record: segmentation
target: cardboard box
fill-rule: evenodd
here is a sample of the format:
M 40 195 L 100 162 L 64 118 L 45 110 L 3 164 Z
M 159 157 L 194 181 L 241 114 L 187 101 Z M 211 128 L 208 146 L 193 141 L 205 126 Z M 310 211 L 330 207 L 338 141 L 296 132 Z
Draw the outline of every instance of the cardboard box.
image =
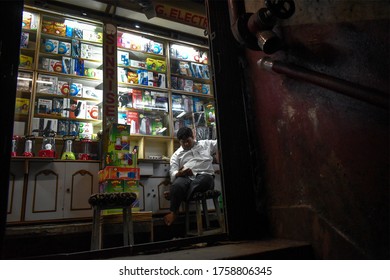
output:
M 29 33 L 27 32 L 21 32 L 21 35 L 20 48 L 28 48 L 29 38 Z
M 67 42 L 59 41 L 58 48 L 58 54 L 67 55 L 65 56 L 70 56 L 71 54 L 72 47 L 70 42 Z
M 110 126 L 108 134 L 108 145 L 106 151 L 107 152 L 116 151 L 114 150 L 125 152 L 129 152 L 130 146 L 130 127 L 131 126 L 120 124 L 115 123 Z
M 57 94 L 58 77 L 57 77 L 46 75 L 39 74 L 38 77 L 37 85 L 37 89 L 36 89 L 38 93 L 53 94 Z
M 103 91 L 101 90 L 96 89 L 93 87 L 83 86 L 82 91 L 82 97 L 85 98 L 90 98 L 95 99 L 101 101 L 102 101 L 102 99 Z
M 137 156 L 138 155 L 127 152 L 119 151 L 113 151 L 106 153 L 105 160 L 106 167 L 107 166 L 128 167 L 136 168 L 137 166 Z
M 50 62 L 49 71 L 60 73 L 62 73 L 63 72 L 62 61 L 55 59 L 50 59 Z
M 50 99 L 45 99 L 39 98 L 37 102 L 37 110 L 38 114 L 50 114 L 52 110 L 52 100 Z
M 32 68 L 33 62 L 33 57 L 28 56 L 24 55 L 21 54 L 19 60 L 19 67 L 30 68 Z
M 57 40 L 49 39 L 45 39 L 44 46 L 43 44 L 45 52 L 48 53 L 58 54 L 58 49 L 59 41 Z
M 20 114 L 27 115 L 29 111 L 29 108 L 30 100 L 26 98 L 21 98 L 17 97 L 15 103 L 15 114 Z
M 57 132 L 58 125 L 58 121 L 57 119 L 37 118 L 33 118 L 32 125 L 33 136 L 43 136 L 43 133 L 44 129 L 48 127 L 49 129 L 55 131 L 53 132 Z M 35 133 L 34 130 L 37 130 Z
M 138 168 L 126 167 L 110 166 L 107 166 L 103 169 L 102 180 L 115 179 L 139 180 L 140 178 L 140 169 Z
M 101 61 L 103 57 L 103 51 L 102 47 L 81 43 L 80 45 L 81 51 L 81 56 L 79 57 L 86 59 L 97 60 Z
M 99 118 L 99 107 L 96 105 L 86 105 L 86 114 L 85 118 L 87 119 L 98 120 Z

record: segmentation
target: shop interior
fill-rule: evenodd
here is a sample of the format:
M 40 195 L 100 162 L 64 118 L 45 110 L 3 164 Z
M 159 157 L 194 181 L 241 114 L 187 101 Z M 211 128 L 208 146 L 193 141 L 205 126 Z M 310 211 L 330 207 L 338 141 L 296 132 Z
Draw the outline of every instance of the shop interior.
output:
M 207 21 L 203 1 L 176 1 L 155 3 L 159 8 L 154 9 L 150 1 L 26 1 L 23 10 L 20 56 L 14 118 L 6 235 L 15 254 L 7 257 L 18 258 L 17 251 L 26 257 L 41 255 L 79 253 L 131 246 L 134 252 L 156 251 L 162 248 L 181 246 L 203 240 L 217 241 L 226 239 L 220 166 L 216 158 L 214 166 L 216 171 L 215 188 L 221 195 L 207 199 L 208 221 L 204 232 L 199 233 L 194 204 L 185 209 L 183 204 L 179 221 L 170 228 L 166 227 L 162 219 L 169 209 L 169 202 L 163 195 L 169 188 L 169 157 L 180 146 L 174 135 L 181 126 L 191 126 L 198 140 L 218 138 L 212 74 L 213 70 L 208 44 Z M 101 209 L 102 216 L 97 218 L 89 199 L 94 193 L 131 192 L 137 196 L 131 207 L 134 234 L 130 243 L 123 240 L 125 228 L 121 208 Z M 99 245 L 92 245 L 93 221 L 102 227 Z M 123 146 L 120 152 L 109 152 L 114 144 Z M 116 42 L 110 42 L 107 36 L 113 28 Z M 51 242 L 58 244 L 58 239 L 67 246 L 50 246 Z M 26 242 L 30 238 L 30 246 L 20 242 L 21 235 Z M 109 92 L 118 97 L 110 99 Z M 122 132 L 123 126 L 129 134 Z M 187 212 L 189 221 L 186 227 Z M 113 67 L 111 59 L 116 61 Z M 113 75 L 104 74 L 112 71 Z

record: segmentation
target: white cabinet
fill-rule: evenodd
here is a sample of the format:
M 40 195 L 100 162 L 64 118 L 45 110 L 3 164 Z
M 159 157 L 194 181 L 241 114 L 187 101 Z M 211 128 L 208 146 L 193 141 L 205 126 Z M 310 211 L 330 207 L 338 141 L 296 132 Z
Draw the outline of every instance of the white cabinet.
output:
M 98 179 L 99 163 L 85 163 L 79 162 L 77 163 L 65 163 L 66 167 L 66 174 L 64 182 L 64 199 L 63 210 L 64 214 L 63 218 L 67 218 L 92 217 L 92 210 L 88 202 L 88 199 L 91 194 L 98 192 Z
M 25 221 L 51 220 L 73 218 L 88 217 L 92 217 L 92 210 L 88 202 L 89 196 L 93 193 L 98 192 L 98 177 L 99 163 L 85 162 L 30 162 L 26 198 Z
M 23 195 L 24 178 L 25 174 L 24 173 L 25 169 L 24 166 L 25 162 L 11 162 L 9 177 L 8 205 L 7 210 L 7 222 L 16 222 L 21 220 Z

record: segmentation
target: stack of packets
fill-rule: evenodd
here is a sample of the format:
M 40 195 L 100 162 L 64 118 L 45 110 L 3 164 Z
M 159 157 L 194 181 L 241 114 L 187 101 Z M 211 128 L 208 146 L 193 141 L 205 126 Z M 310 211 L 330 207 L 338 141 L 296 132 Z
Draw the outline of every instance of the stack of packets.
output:
M 136 212 L 140 210 L 140 204 L 139 197 L 140 191 L 139 186 L 140 174 L 140 170 L 137 166 L 137 147 L 130 151 L 130 125 L 126 125 L 114 123 L 110 127 L 105 140 L 104 154 L 105 154 L 104 164 L 105 168 L 99 171 L 99 191 L 104 193 L 119 192 L 132 192 L 136 194 L 137 198 L 132 207 L 132 212 Z M 122 213 L 122 209 L 109 209 L 104 210 L 103 214 L 117 214 Z

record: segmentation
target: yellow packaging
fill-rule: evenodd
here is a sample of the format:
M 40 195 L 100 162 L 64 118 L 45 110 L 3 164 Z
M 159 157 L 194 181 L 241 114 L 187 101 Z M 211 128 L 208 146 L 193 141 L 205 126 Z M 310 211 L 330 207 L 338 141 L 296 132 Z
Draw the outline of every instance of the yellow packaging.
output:
M 19 66 L 20 67 L 28 68 L 32 68 L 33 62 L 33 58 L 29 56 L 24 55 L 20 55 Z

